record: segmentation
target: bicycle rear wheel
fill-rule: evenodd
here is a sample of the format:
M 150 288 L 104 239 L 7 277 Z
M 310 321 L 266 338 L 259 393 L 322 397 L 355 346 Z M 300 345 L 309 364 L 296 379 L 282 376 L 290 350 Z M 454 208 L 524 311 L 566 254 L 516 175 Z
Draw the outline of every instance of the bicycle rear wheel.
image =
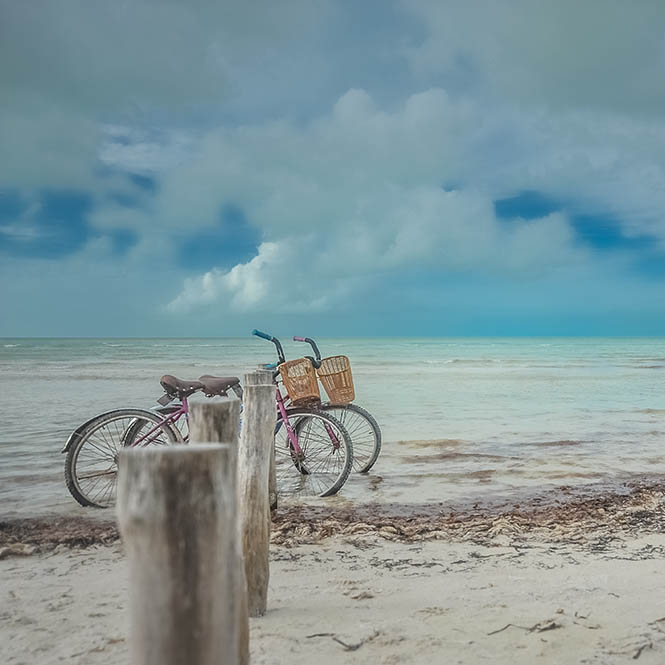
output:
M 334 416 L 342 423 L 347 430 L 351 438 L 353 447 L 353 471 L 366 474 L 375 464 L 381 451 L 382 437 L 380 428 L 373 416 L 366 410 L 350 402 L 347 406 L 340 406 L 325 404 L 320 407 L 326 413 Z
M 353 451 L 351 439 L 345 428 L 335 417 L 321 411 L 295 408 L 287 410 L 289 422 L 294 429 L 301 452 L 297 454 L 292 445 L 282 420 L 278 421 L 275 438 L 275 463 L 277 482 L 277 491 L 280 496 L 330 496 L 336 494 L 346 482 L 352 468 L 353 458 Z
M 163 422 L 163 418 L 153 412 L 140 409 L 120 409 L 102 414 L 91 422 L 78 436 L 68 451 L 65 463 L 65 480 L 68 489 L 76 501 L 84 506 L 105 508 L 114 504 L 116 495 L 118 450 L 126 446 L 167 445 L 182 442 L 180 434 Z

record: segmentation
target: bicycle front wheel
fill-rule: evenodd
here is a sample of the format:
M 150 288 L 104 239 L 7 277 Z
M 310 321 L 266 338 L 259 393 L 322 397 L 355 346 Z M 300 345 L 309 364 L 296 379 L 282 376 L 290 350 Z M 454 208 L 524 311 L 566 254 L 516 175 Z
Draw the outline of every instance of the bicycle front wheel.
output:
M 329 414 L 314 410 L 302 409 L 287 409 L 288 421 L 295 434 L 300 452 L 296 451 L 287 433 L 287 429 L 282 419 L 278 421 L 275 438 L 275 464 L 277 484 L 277 491 L 280 496 L 328 496 L 336 494 L 346 482 L 352 468 L 353 458 L 353 449 L 350 436 L 340 421 Z
M 353 471 L 366 474 L 375 464 L 381 451 L 382 435 L 378 424 L 372 415 L 364 409 L 351 403 L 345 406 L 340 406 L 325 404 L 320 407 L 327 414 L 332 415 L 340 421 L 347 430 L 351 438 L 353 447 Z
M 140 409 L 120 409 L 102 414 L 92 421 L 78 436 L 68 451 L 65 463 L 65 479 L 67 487 L 76 501 L 84 506 L 104 508 L 114 505 L 116 496 L 118 451 L 125 446 L 167 445 L 182 442 L 180 434 L 163 422 L 163 418 L 153 412 Z

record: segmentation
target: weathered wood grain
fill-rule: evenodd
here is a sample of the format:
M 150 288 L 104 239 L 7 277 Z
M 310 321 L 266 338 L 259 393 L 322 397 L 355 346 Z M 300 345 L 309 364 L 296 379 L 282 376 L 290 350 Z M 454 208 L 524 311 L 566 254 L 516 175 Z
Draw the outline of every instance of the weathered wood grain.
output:
M 236 481 L 235 485 L 237 493 L 237 466 L 240 423 L 240 401 L 235 399 L 205 402 L 191 404 L 189 423 L 190 433 L 190 441 L 203 443 L 216 442 L 231 443 L 233 462 L 236 471 Z M 247 590 L 243 562 L 242 541 L 240 519 L 238 519 L 234 547 L 235 565 L 240 571 L 235 580 L 238 586 L 237 592 L 243 610 L 240 615 L 239 660 L 240 665 L 247 665 L 249 661 L 249 624 L 247 608 Z
M 230 444 L 124 448 L 119 459 L 118 520 L 128 559 L 130 578 L 130 658 L 133 665 L 242 665 L 242 625 L 246 620 L 246 606 L 242 592 L 242 569 L 238 564 L 237 534 L 238 530 L 235 454 Z
M 275 456 L 274 444 L 270 451 L 269 484 L 269 494 L 270 508 L 271 512 L 275 511 L 278 506 L 278 498 L 276 477 Z M 265 385 L 273 382 L 273 370 L 259 369 L 251 373 L 245 375 L 245 385 Z
M 269 376 L 269 383 L 260 384 L 261 375 L 257 372 L 245 376 L 244 403 L 244 414 L 241 443 L 238 455 L 238 485 L 242 540 L 247 588 L 249 616 L 256 617 L 261 616 L 266 612 L 269 575 L 270 507 L 269 484 L 271 451 L 274 446 L 274 432 L 276 420 L 275 397 L 275 386 Z

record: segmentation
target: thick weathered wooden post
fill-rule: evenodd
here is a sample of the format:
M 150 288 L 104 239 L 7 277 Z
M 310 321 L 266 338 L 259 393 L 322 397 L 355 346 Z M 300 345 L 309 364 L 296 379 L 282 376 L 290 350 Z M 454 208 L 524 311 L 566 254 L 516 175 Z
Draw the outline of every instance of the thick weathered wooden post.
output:
M 130 578 L 130 657 L 132 665 L 241 665 L 242 615 L 246 610 L 241 592 L 237 547 L 238 524 L 235 455 L 230 444 L 124 448 L 119 455 L 118 520 L 129 564 Z
M 220 401 L 210 401 L 190 404 L 189 431 L 189 441 L 194 442 L 222 442 L 232 444 L 237 451 L 240 425 L 240 401 L 235 399 Z
M 276 476 L 275 457 L 275 449 L 273 444 L 270 450 L 269 485 L 269 492 L 270 510 L 275 511 L 278 506 L 278 500 Z M 245 375 L 245 385 L 265 385 L 273 382 L 273 374 L 272 370 L 260 369 Z
M 271 375 L 268 379 L 256 372 L 245 376 L 242 437 L 238 460 L 238 488 L 242 538 L 247 586 L 249 616 L 262 616 L 266 612 L 269 575 L 270 510 L 269 489 L 270 452 L 274 446 L 274 432 L 276 420 L 275 397 L 275 388 Z M 260 384 L 261 379 L 270 381 Z
M 240 401 L 235 400 L 213 401 L 191 404 L 189 419 L 190 442 L 224 442 L 231 444 L 233 462 L 236 472 L 237 479 L 238 445 L 240 422 Z M 238 618 L 240 623 L 239 630 L 239 665 L 249 665 L 249 626 L 247 602 L 247 587 L 243 562 L 241 523 L 238 518 L 236 533 L 234 539 L 234 561 L 240 572 L 236 577 L 236 592 L 241 608 Z M 237 480 L 236 480 L 236 496 L 237 498 Z

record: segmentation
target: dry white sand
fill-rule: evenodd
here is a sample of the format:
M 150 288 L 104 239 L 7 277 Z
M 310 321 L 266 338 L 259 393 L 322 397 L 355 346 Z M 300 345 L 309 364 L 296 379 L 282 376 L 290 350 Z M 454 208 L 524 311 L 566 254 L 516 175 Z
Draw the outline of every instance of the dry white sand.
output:
M 538 538 L 497 537 L 491 544 L 438 541 L 399 543 L 373 536 L 328 538 L 316 544 L 273 547 L 268 615 L 251 621 L 251 663 L 327 664 L 352 663 L 567 663 L 665 663 L 665 534 L 651 533 L 622 539 L 600 552 L 584 543 L 540 542 Z M 50 553 L 0 560 L 0 662 L 16 665 L 63 662 L 108 665 L 127 662 L 127 575 L 121 545 L 117 544 L 79 550 L 60 547 Z

